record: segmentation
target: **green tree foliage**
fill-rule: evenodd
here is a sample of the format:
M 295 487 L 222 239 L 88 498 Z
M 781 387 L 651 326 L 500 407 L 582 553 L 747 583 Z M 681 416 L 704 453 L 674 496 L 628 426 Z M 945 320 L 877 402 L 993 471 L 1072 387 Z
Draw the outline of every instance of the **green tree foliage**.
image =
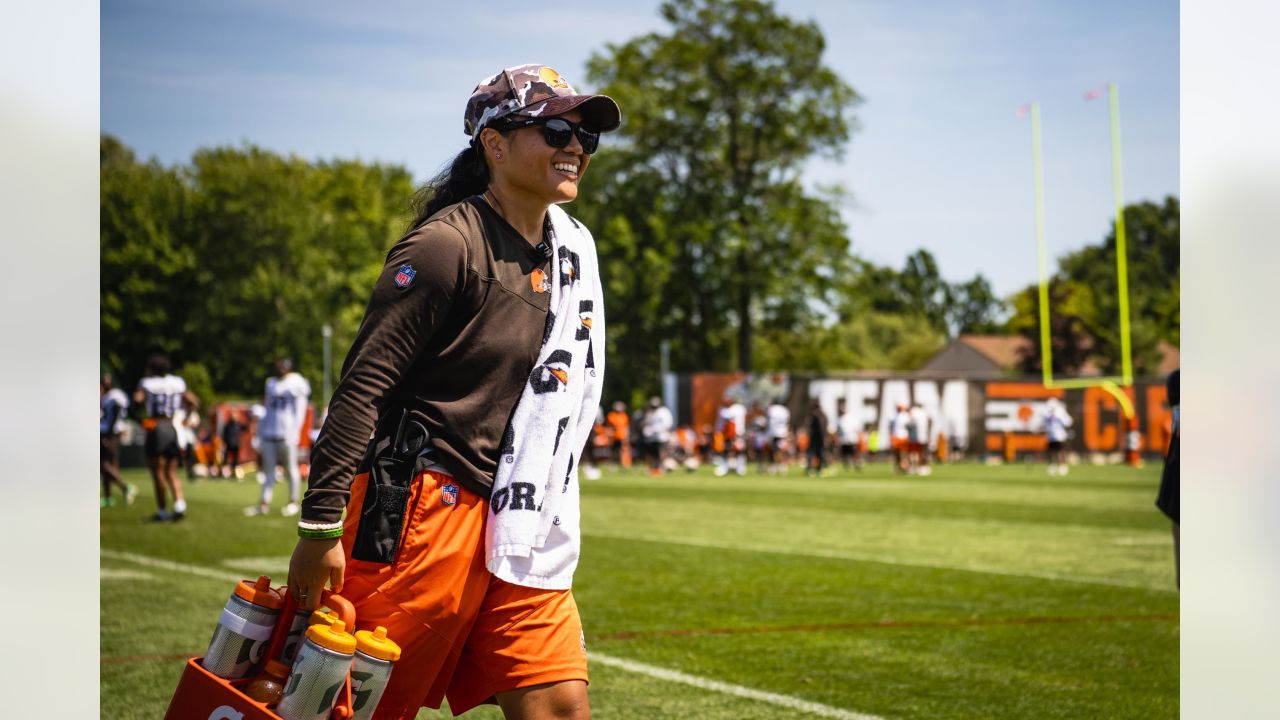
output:
M 1154 373 L 1160 362 L 1159 341 L 1164 341 L 1177 348 L 1180 340 L 1180 285 L 1179 278 L 1180 208 L 1178 198 L 1168 197 L 1159 203 L 1142 202 L 1126 206 L 1124 213 L 1128 258 L 1128 278 L 1133 369 L 1139 375 Z M 1052 296 L 1050 302 L 1055 372 L 1075 375 L 1086 361 L 1092 361 L 1103 374 L 1117 375 L 1122 371 L 1116 262 L 1116 238 L 1114 225 L 1103 242 L 1068 254 L 1059 260 L 1059 269 L 1051 281 Z M 1007 327 L 1034 340 L 1037 352 L 1022 365 L 1024 370 L 1039 372 L 1039 310 L 1036 286 L 1029 287 L 1014 298 L 1014 312 Z M 1068 356 L 1060 369 L 1058 356 L 1060 346 Z
M 1006 304 L 995 295 L 988 280 L 980 273 L 970 280 L 950 286 L 949 291 L 949 301 L 945 309 L 948 325 L 954 334 L 995 334 L 1001 332 L 1002 325 L 1001 321 Z
M 156 162 L 139 163 L 131 150 L 112 137 L 103 137 L 100 144 L 100 309 L 100 333 L 104 364 L 115 372 L 116 382 L 129 390 L 140 374 L 145 357 L 152 350 L 180 351 L 186 336 L 181 310 L 189 303 L 188 291 L 197 259 L 186 234 L 189 227 L 191 194 L 179 171 L 162 167 Z
M 1049 282 L 1050 332 L 1054 376 L 1062 377 L 1079 376 L 1094 353 L 1094 340 L 1088 332 L 1085 316 L 1093 311 L 1092 296 L 1087 289 L 1075 282 L 1056 277 Z M 1043 366 L 1042 358 L 1039 315 L 1039 286 L 1030 286 L 1016 294 L 1012 300 L 1014 312 L 1007 324 L 1007 329 L 1030 340 L 1030 347 L 1019 356 L 1019 370 L 1039 375 Z
M 1006 305 L 995 296 L 986 278 L 979 273 L 968 281 L 952 284 L 943 280 L 937 261 L 930 252 L 922 248 L 909 256 L 901 272 L 865 261 L 857 261 L 858 273 L 847 289 L 848 302 L 844 315 L 870 312 L 923 318 L 937 335 L 945 336 L 963 333 L 1002 332 L 1000 321 Z
M 149 348 L 158 347 L 174 353 L 176 365 L 196 360 L 207 369 L 212 387 L 221 393 L 258 395 L 275 356 L 291 356 L 300 372 L 318 381 L 321 373 L 321 326 L 327 322 L 334 326 L 334 348 L 338 361 L 351 341 L 387 249 L 404 228 L 413 189 L 410 174 L 400 167 L 346 161 L 314 162 L 278 155 L 252 146 L 198 150 L 189 166 L 165 168 L 154 162 L 139 163 L 118 140 L 102 138 L 102 349 L 108 365 L 118 369 L 122 382 L 135 382 Z
M 838 157 L 849 135 L 856 92 L 822 62 L 825 40 L 815 23 L 792 21 L 761 0 L 669 0 L 659 10 L 670 32 L 647 34 L 592 56 L 588 76 L 625 109 L 625 120 L 616 143 L 601 154 L 575 210 L 598 234 L 611 328 L 611 383 L 655 385 L 659 341 L 671 341 L 673 369 L 754 369 L 755 330 L 773 334 L 804 330 L 836 296 L 835 282 L 851 270 L 848 240 L 830 193 L 808 193 L 801 183 L 801 166 L 812 156 Z
M 1177 198 L 1168 197 L 1161 203 L 1143 202 L 1126 206 L 1124 214 L 1128 260 L 1128 279 L 1132 350 L 1135 373 L 1154 372 L 1159 363 L 1158 343 L 1161 339 L 1176 346 L 1179 340 L 1180 205 Z M 1101 245 L 1089 246 L 1060 259 L 1060 273 L 1089 291 L 1089 311 L 1084 317 L 1089 334 L 1096 340 L 1095 359 L 1105 374 L 1120 374 L 1121 368 L 1118 286 L 1116 270 L 1116 235 L 1114 226 Z

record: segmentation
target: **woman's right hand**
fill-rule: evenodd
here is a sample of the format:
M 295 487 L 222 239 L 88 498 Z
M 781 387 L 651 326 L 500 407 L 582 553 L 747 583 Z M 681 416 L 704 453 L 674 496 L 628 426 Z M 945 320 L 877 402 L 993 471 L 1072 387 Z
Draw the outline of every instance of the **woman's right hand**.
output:
M 335 592 L 341 592 L 345 566 L 345 557 L 340 538 L 318 539 L 300 538 L 291 557 L 288 576 L 288 587 L 300 607 L 311 611 L 319 605 L 326 580 Z

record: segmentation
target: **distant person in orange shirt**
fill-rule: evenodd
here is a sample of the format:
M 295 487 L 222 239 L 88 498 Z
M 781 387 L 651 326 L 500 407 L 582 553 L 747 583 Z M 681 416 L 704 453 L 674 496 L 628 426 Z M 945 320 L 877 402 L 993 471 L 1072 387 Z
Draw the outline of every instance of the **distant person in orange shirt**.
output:
M 629 440 L 630 421 L 625 402 L 618 401 L 613 403 L 611 411 L 606 415 L 606 422 L 611 432 L 611 451 L 613 460 L 622 468 L 627 469 L 631 468 L 631 452 Z

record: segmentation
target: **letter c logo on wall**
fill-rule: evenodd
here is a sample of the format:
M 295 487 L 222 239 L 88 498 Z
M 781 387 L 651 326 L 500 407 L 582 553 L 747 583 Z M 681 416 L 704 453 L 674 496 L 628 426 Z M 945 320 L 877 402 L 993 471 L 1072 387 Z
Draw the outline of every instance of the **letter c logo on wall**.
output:
M 214 710 L 207 719 L 210 720 L 243 720 L 245 714 L 228 705 L 222 705 Z

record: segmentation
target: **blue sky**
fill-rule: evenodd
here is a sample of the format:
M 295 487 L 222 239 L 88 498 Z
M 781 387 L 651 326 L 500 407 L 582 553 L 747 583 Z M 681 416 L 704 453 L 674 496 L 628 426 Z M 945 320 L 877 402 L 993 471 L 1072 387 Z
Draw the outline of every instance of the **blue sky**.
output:
M 1085 103 L 1083 92 L 1115 81 L 1120 87 L 1126 200 L 1158 199 L 1179 193 L 1179 22 L 1177 2 L 1058 2 L 875 0 L 778 0 L 778 10 L 796 19 L 816 19 L 828 42 L 826 62 L 865 98 L 855 112 L 859 126 L 840 162 L 815 161 L 807 174 L 812 183 L 842 182 L 852 195 L 844 211 L 855 253 L 897 267 L 920 246 L 934 253 L 946 278 L 961 281 L 981 271 L 1002 296 L 1036 280 L 1029 123 L 1014 112 L 1023 102 L 1039 101 L 1043 115 L 1047 232 L 1053 255 L 1098 241 L 1107 233 L 1113 212 L 1106 98 Z M 474 84 L 504 66 L 539 61 L 557 68 L 582 91 L 587 57 L 641 33 L 665 29 L 654 2 L 608 3 L 562 0 L 550 6 L 524 2 L 442 4 L 386 0 L 365 3 L 224 1 L 215 3 L 104 0 L 101 7 L 101 126 L 141 153 L 168 163 L 185 162 L 197 147 L 247 142 L 309 158 L 357 158 L 403 164 L 422 180 L 463 146 L 461 111 Z

